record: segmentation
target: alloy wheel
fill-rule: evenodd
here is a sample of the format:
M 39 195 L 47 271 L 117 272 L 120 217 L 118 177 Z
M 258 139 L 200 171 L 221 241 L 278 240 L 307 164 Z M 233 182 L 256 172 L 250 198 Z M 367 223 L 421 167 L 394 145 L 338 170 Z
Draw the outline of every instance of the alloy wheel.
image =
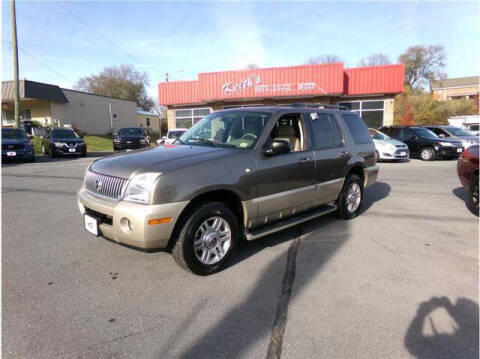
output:
M 433 156 L 433 151 L 431 149 L 427 148 L 427 149 L 422 150 L 421 154 L 421 158 L 424 160 L 430 160 Z
M 347 196 L 346 200 L 347 204 L 347 208 L 350 213 L 354 213 L 359 207 L 361 200 L 361 189 L 359 184 L 355 182 L 352 182 L 349 187 L 347 192 Z
M 209 218 L 200 225 L 195 235 L 194 244 L 194 250 L 196 258 L 203 264 L 207 265 L 211 265 L 216 263 L 223 259 L 229 250 L 231 243 L 231 230 L 229 224 L 224 218 L 217 216 Z

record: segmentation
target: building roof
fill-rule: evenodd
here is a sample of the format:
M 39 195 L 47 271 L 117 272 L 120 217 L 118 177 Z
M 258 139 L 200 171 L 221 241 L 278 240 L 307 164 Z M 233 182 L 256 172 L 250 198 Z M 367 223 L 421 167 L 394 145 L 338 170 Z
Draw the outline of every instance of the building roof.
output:
M 180 105 L 206 103 L 210 103 L 218 101 L 240 101 L 270 98 L 296 98 L 322 96 L 344 96 L 390 94 L 403 92 L 404 76 L 404 64 L 399 64 L 347 69 L 344 69 L 343 62 L 333 64 L 307 65 L 283 67 L 200 73 L 197 80 L 189 81 L 176 81 L 159 83 L 159 104 L 164 105 Z
M 64 94 L 62 90 L 59 86 L 26 80 L 21 80 L 19 83 L 19 91 L 20 99 L 33 99 L 44 100 L 54 102 L 64 103 L 68 103 L 68 101 Z M 2 100 L 13 101 L 14 99 L 14 91 L 15 93 L 14 81 L 2 81 Z
M 466 77 L 454 78 L 439 80 L 432 81 L 431 86 L 432 89 L 450 88 L 454 87 L 475 86 L 479 86 L 480 81 L 478 76 L 472 76 L 470 77 Z

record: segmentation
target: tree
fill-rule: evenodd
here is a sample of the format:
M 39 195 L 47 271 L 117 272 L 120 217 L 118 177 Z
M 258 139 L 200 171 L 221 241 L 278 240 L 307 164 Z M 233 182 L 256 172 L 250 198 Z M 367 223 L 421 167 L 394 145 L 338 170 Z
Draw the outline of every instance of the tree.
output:
M 153 106 L 154 100 L 147 95 L 146 88 L 149 84 L 148 75 L 144 72 L 142 73 L 134 69 L 132 65 L 121 65 L 117 67 L 107 67 L 97 75 L 93 75 L 80 78 L 75 86 L 76 89 L 96 94 L 136 101 L 138 107 L 148 112 Z
M 245 69 L 247 69 L 251 70 L 258 69 L 260 68 L 258 64 L 251 63 L 247 65 L 246 64 Z
M 336 55 L 330 54 L 325 54 L 327 55 L 323 55 L 316 57 L 309 58 L 306 63 L 310 65 L 317 64 L 323 64 L 340 63 L 344 62 L 342 58 Z
M 166 107 L 159 104 L 158 100 L 157 99 L 152 107 L 152 111 L 158 115 L 160 120 L 160 131 L 159 136 L 162 137 L 162 133 L 166 133 L 168 131 L 167 114 L 167 109 Z
M 391 64 L 390 58 L 386 55 L 382 53 L 374 53 L 369 56 L 369 57 L 361 59 L 358 64 L 359 67 L 377 66 Z
M 405 84 L 413 88 L 423 88 L 426 84 L 430 84 L 432 80 L 444 78 L 446 76 L 443 71 L 445 67 L 446 55 L 444 47 L 440 45 L 437 45 L 425 47 L 420 45 L 409 47 L 404 53 L 399 56 L 398 60 L 405 65 Z

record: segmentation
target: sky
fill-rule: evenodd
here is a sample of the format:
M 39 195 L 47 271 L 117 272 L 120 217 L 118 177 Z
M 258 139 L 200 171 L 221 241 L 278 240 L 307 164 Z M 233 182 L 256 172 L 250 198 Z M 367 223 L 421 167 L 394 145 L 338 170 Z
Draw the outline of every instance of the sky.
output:
M 82 77 L 98 73 L 108 66 L 131 64 L 138 70 L 147 72 L 150 82 L 147 93 L 157 99 L 157 83 L 164 80 L 167 71 L 172 81 L 197 79 L 197 73 L 240 69 L 251 63 L 264 67 L 286 66 L 304 64 L 309 58 L 333 53 L 344 59 L 345 67 L 356 67 L 360 59 L 379 52 L 387 54 L 393 62 L 410 46 L 439 44 L 445 47 L 447 54 L 447 73 L 449 77 L 479 76 L 480 51 L 479 2 L 319 2 L 185 2 L 139 1 L 67 2 L 26 1 L 16 0 L 20 77 L 70 88 Z M 13 79 L 12 39 L 10 10 L 10 2 L 2 0 L 2 80 Z

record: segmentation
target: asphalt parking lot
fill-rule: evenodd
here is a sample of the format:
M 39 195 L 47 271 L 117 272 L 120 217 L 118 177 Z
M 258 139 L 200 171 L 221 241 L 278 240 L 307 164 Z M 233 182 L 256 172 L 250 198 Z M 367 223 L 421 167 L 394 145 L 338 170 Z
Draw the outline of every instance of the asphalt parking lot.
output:
M 345 221 L 330 215 L 256 241 L 242 243 L 232 263 L 226 270 L 209 277 L 195 276 L 179 268 L 167 252 L 143 253 L 90 235 L 85 231 L 76 203 L 76 191 L 80 187 L 84 170 L 91 158 L 46 160 L 31 164 L 7 164 L 2 167 L 2 311 L 2 351 L 5 358 L 256 358 L 274 357 L 291 358 L 478 358 L 478 220 L 465 206 L 466 191 L 462 189 L 456 174 L 456 161 L 381 163 L 378 182 L 366 191 L 363 213 L 355 220 Z

